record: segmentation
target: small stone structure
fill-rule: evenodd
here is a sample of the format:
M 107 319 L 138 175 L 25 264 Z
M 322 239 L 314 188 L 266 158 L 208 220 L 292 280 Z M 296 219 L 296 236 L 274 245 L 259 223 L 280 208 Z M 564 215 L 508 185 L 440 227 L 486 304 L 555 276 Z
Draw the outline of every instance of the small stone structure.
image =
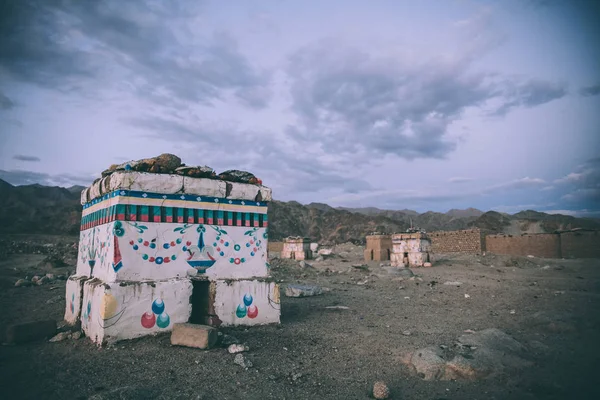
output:
M 366 236 L 366 247 L 364 251 L 364 257 L 365 261 L 387 261 L 391 259 L 392 243 L 392 239 L 391 235 L 379 234 L 380 233 L 375 233 L 370 235 Z
M 431 241 L 425 232 L 414 232 L 412 233 L 402 233 L 392 235 L 392 244 L 391 265 L 397 267 L 413 267 L 430 265 L 431 261 L 430 252 L 431 254 Z
M 254 325 L 280 322 L 279 287 L 270 277 L 267 257 L 268 229 L 267 205 L 271 198 L 271 190 L 258 182 L 252 184 L 228 181 L 217 177 L 199 178 L 188 174 L 138 172 L 130 167 L 111 171 L 82 192 L 81 201 L 83 208 L 76 274 L 67 280 L 65 321 L 74 325 L 80 319 L 82 328 L 90 339 L 99 344 L 172 330 L 174 324 L 186 322 L 219 326 Z
M 282 258 L 292 259 L 299 260 L 306 260 L 312 258 L 311 244 L 311 240 L 309 238 L 295 237 L 289 237 L 284 239 L 283 248 L 281 255 Z

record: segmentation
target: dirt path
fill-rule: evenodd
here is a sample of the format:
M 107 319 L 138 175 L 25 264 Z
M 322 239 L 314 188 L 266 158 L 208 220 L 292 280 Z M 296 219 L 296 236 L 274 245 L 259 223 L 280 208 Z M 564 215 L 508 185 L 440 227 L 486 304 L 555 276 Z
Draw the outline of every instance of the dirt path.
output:
M 167 335 L 122 342 L 111 348 L 99 349 L 86 340 L 0 347 L 0 391 L 9 398 L 186 399 L 367 399 L 373 381 L 380 379 L 388 383 L 395 398 L 408 399 L 574 399 L 600 398 L 600 387 L 595 379 L 600 366 L 600 346 L 597 341 L 600 324 L 600 260 L 547 260 L 520 258 L 460 256 L 446 257 L 433 268 L 414 270 L 419 278 L 400 280 L 373 262 L 365 272 L 349 266 L 360 261 L 361 248 L 340 250 L 344 256 L 313 263 L 314 267 L 302 269 L 292 261 L 273 261 L 273 275 L 285 285 L 291 283 L 319 284 L 332 290 L 322 295 L 308 298 L 282 298 L 282 325 L 224 330 L 249 344 L 251 350 L 247 355 L 255 367 L 245 370 L 233 363 L 233 357 L 222 348 L 208 351 L 171 347 Z M 466 329 L 500 328 L 531 349 L 525 356 L 534 361 L 534 366 L 525 370 L 478 382 L 431 382 L 411 376 L 399 360 L 405 352 L 432 345 L 451 345 Z M 64 281 L 50 285 L 23 288 L 5 287 L 0 296 L 3 311 L 0 320 L 3 327 L 10 323 L 49 318 L 62 319 L 64 307 Z M 0 264 L 2 275 L 16 278 L 14 268 L 35 263 L 30 255 L 9 256 Z M 347 306 L 348 310 L 330 310 L 325 306 Z M 443 285 L 447 281 L 460 281 L 462 286 Z

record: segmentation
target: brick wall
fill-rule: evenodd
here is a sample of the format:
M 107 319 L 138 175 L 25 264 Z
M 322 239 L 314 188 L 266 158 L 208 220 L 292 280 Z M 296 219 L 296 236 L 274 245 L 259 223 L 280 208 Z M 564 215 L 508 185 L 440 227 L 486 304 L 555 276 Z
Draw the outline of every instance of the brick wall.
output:
M 268 244 L 268 252 L 271 253 L 281 253 L 283 250 L 283 242 L 273 242 L 269 241 Z
M 488 252 L 497 254 L 518 255 L 523 256 L 532 255 L 537 257 L 552 258 L 561 258 L 560 234 L 550 233 L 548 234 L 537 234 L 517 236 L 493 235 L 486 236 L 486 248 Z
M 582 230 L 578 231 L 564 232 L 560 234 L 561 248 L 562 257 L 567 258 L 600 258 L 600 231 L 586 231 Z
M 479 229 L 474 229 L 472 230 L 450 231 L 441 231 L 429 233 L 427 234 L 431 240 L 431 248 L 434 253 L 455 253 L 453 252 L 478 254 L 485 250 L 485 242 L 482 233 Z

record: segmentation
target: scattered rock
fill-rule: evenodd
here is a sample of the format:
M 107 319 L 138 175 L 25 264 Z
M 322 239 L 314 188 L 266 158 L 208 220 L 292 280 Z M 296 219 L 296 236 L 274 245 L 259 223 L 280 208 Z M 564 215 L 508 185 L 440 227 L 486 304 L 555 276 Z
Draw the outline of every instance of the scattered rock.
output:
M 298 263 L 301 268 L 312 268 L 312 265 L 303 260 Z
M 37 275 L 36 275 L 32 277 L 31 280 L 32 283 L 36 283 L 41 277 Z
M 46 276 L 50 281 L 52 281 L 56 280 L 56 279 L 55 275 L 51 273 L 47 273 Z
M 286 288 L 285 295 L 288 297 L 308 297 L 322 294 L 323 290 L 320 286 L 298 285 L 288 285 Z
M 470 298 L 470 295 L 468 294 L 464 294 L 465 299 L 466 298 Z
M 432 263 L 430 262 L 425 262 L 423 265 L 423 267 L 432 267 Z
M 231 344 L 228 348 L 228 352 L 231 354 L 241 353 L 242 352 L 249 351 L 249 347 L 245 345 L 241 344 Z
M 547 270 L 551 269 L 551 266 L 550 265 L 546 265 L 540 268 L 543 270 Z
M 228 170 L 219 174 L 218 176 L 220 179 L 232 182 L 244 183 L 255 184 L 262 183 L 256 176 L 251 173 L 246 171 L 234 170 Z
M 253 367 L 253 363 L 248 359 L 241 353 L 237 353 L 234 359 L 234 363 L 242 367 L 247 369 Z
M 190 166 L 182 166 L 175 169 L 175 173 L 181 175 L 196 178 L 212 178 L 212 179 L 216 178 L 216 174 L 213 169 L 207 166 L 198 166 L 194 167 Z
M 224 346 L 229 346 L 233 344 L 239 344 L 240 342 L 240 340 L 235 337 L 231 335 L 225 334 L 223 334 L 221 340 L 221 344 Z
M 33 283 L 29 281 L 24 279 L 20 279 L 16 281 L 15 284 L 16 287 L 25 287 L 33 285 L 31 284 Z
M 350 308 L 346 306 L 326 306 L 325 309 L 343 310 L 349 310 Z
M 411 370 L 426 380 L 453 380 L 460 379 L 472 380 L 486 377 L 500 373 L 507 369 L 517 369 L 531 366 L 533 364 L 521 357 L 527 351 L 523 345 L 505 333 L 497 329 L 487 329 L 482 331 L 460 336 L 455 346 L 456 351 L 449 352 L 446 346 L 440 345 L 440 349 L 431 347 L 418 350 L 405 356 L 402 362 L 409 366 Z M 446 355 L 453 358 L 447 362 Z
M 71 334 L 71 338 L 74 340 L 79 340 L 82 336 L 82 332 L 80 331 L 76 331 Z
M 526 256 L 529 258 L 535 258 L 535 256 L 531 255 Z
M 433 347 L 428 347 L 416 351 L 408 357 L 408 365 L 413 368 L 414 372 L 420 377 L 425 380 L 436 380 L 442 378 L 445 372 L 445 367 L 446 361 L 442 358 L 443 354 L 440 349 Z
M 6 339 L 7 343 L 14 344 L 30 342 L 33 341 L 47 338 L 55 335 L 57 327 L 56 326 L 56 321 L 52 320 L 43 320 L 45 321 L 40 321 L 18 324 L 9 326 L 6 331 Z
M 402 334 L 406 336 L 410 336 L 411 334 L 411 332 L 407 330 L 403 331 Z
M 65 340 L 71 336 L 71 333 L 69 332 L 60 332 L 49 340 L 49 342 L 59 342 Z
M 295 382 L 300 379 L 303 375 L 303 374 L 299 372 L 295 372 L 290 375 L 290 380 L 293 382 Z
M 447 281 L 443 283 L 443 285 L 452 286 L 461 286 L 462 284 L 462 282 L 456 281 Z
M 317 263 L 318 262 L 324 261 L 324 257 L 320 255 L 318 256 L 314 259 Z
M 390 391 L 387 385 L 382 381 L 378 381 L 374 383 L 373 390 L 373 397 L 376 399 L 381 400 L 388 399 L 390 395 Z
M 181 159 L 173 154 L 164 153 L 156 157 L 127 162 L 117 165 L 111 165 L 108 170 L 102 171 L 102 176 L 107 176 L 116 171 L 135 171 L 140 172 L 161 173 L 165 174 L 174 173 L 177 168 L 181 166 Z
M 512 315 L 516 314 L 516 310 L 513 309 L 512 311 L 511 309 L 509 313 Z
M 352 264 L 352 268 L 363 270 L 367 270 L 369 269 L 368 265 L 364 264 Z
M 324 257 L 327 256 L 331 256 L 333 254 L 333 250 L 332 249 L 328 249 L 324 248 L 323 249 L 319 249 L 317 253 L 322 256 Z
M 50 283 L 50 279 L 48 277 L 44 276 L 40 278 L 36 281 L 37 286 L 38 285 L 42 285 L 45 284 Z

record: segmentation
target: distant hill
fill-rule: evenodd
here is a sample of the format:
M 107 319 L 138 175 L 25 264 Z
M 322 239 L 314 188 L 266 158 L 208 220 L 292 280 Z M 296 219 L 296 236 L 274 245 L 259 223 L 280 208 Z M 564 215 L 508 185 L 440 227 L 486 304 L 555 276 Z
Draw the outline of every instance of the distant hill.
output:
M 48 187 L 37 184 L 21 186 L 14 186 L 0 179 L 0 233 L 34 233 L 57 234 L 78 234 L 81 215 L 80 192 L 73 193 L 67 189 L 59 187 Z
M 372 232 L 393 233 L 405 231 L 411 224 L 427 231 L 442 231 L 466 229 L 476 227 L 492 233 L 504 233 L 511 234 L 551 232 L 576 228 L 600 229 L 600 221 L 563 215 L 555 215 L 529 210 L 510 215 L 492 211 L 484 212 L 471 208 L 464 210 L 454 209 L 444 213 L 430 211 L 420 214 L 412 210 L 402 210 L 398 211 L 369 208 L 352 209 L 334 208 L 322 203 L 312 203 L 306 206 L 294 201 L 287 202 L 273 201 L 269 205 L 269 236 L 271 240 L 279 240 L 291 235 L 309 237 L 318 242 L 330 244 L 348 242 L 363 243 L 366 235 Z M 78 234 L 81 215 L 80 194 L 81 187 L 60 188 L 37 185 L 14 186 L 0 179 L 0 233 Z

